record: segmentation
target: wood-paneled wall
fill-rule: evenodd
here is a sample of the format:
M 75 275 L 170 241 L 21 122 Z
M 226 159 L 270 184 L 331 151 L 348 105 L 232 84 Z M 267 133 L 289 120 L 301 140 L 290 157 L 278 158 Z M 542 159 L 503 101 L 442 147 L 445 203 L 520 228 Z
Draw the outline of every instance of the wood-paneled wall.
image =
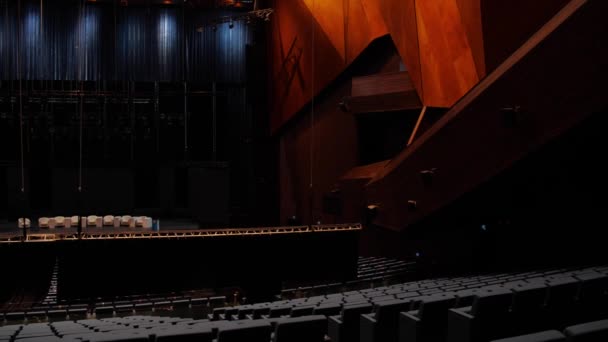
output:
M 424 105 L 432 107 L 450 107 L 483 78 L 492 71 L 565 4 L 567 0 L 542 0 L 534 1 L 518 0 L 507 2 L 500 0 L 344 0 L 338 1 L 304 0 L 278 1 L 274 4 L 276 12 L 272 24 L 272 72 L 273 88 L 271 101 L 273 105 L 272 116 L 272 127 L 275 131 L 297 113 L 351 64 L 372 41 L 386 34 L 390 34 Z

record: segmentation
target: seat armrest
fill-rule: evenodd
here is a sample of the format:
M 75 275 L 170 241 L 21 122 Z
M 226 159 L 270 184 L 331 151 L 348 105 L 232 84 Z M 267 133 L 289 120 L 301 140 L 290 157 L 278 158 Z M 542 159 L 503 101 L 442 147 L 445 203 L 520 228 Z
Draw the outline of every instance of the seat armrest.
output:
M 359 327 L 360 331 L 360 342 L 372 342 L 376 341 L 376 324 L 377 322 L 375 318 L 375 314 L 360 314 L 360 323 Z
M 399 341 L 409 341 L 416 342 L 422 340 L 422 327 L 420 317 L 416 316 L 417 310 L 413 311 L 407 312 L 401 312 L 399 315 Z
M 335 316 L 329 316 L 328 319 L 328 335 L 330 338 L 332 342 L 340 342 L 340 336 L 344 334 L 342 334 L 343 321 L 342 323 L 340 314 Z M 343 341 L 341 342 L 345 342 L 347 341 Z
M 459 342 L 472 341 L 474 337 L 476 329 L 475 326 L 475 317 L 468 312 L 470 308 L 469 307 L 450 309 L 448 312 L 447 342 Z

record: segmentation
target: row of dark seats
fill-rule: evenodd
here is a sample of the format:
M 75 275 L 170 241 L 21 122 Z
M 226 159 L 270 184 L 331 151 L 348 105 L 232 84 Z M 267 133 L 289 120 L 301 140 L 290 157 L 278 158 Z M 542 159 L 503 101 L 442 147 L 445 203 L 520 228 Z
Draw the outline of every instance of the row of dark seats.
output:
M 299 317 L 310 315 L 324 315 L 328 317 L 328 334 L 333 342 L 374 341 L 482 341 L 550 328 L 561 328 L 569 324 L 602 318 L 607 314 L 608 268 L 603 267 L 576 269 L 557 269 L 534 272 L 508 273 L 469 277 L 434 279 L 325 295 L 214 309 L 208 318 L 213 321 L 227 320 L 231 321 Z
M 0 328 L 0 341 L 41 342 L 68 341 L 82 342 L 121 341 L 164 341 L 233 342 L 320 342 L 324 341 L 327 326 L 325 316 L 319 316 L 241 321 L 218 321 L 200 320 L 166 317 L 137 316 L 120 318 L 95 319 L 61 322 L 5 326 Z
M 558 269 L 529 272 L 495 274 L 465 277 L 432 279 L 330 294 L 255 304 L 214 308 L 204 320 L 194 320 L 209 326 L 247 326 L 256 322 L 276 329 L 277 322 L 285 320 L 306 321 L 313 316 L 315 321 L 323 317 L 325 331 L 332 342 L 381 341 L 385 342 L 400 341 L 485 341 L 550 329 L 563 329 L 575 323 L 588 322 L 606 317 L 608 313 L 608 266 L 570 269 Z
M 37 305 L 28 310 L 20 311 L 16 311 L 0 312 L 0 321 L 13 322 L 22 321 L 26 319 L 30 321 L 42 321 L 46 320 L 55 321 L 59 321 L 69 319 L 93 317 L 111 317 L 111 316 L 154 312 L 162 308 L 163 312 L 174 309 L 187 308 L 200 308 L 204 307 L 210 310 L 216 307 L 226 305 L 226 296 L 218 296 L 199 298 L 194 298 L 179 296 L 177 297 L 160 297 L 141 300 L 119 300 L 111 302 L 101 302 L 91 305 L 87 304 L 51 305 Z
M 414 270 L 416 265 L 415 262 L 392 259 L 381 257 L 359 257 L 358 262 L 358 270 L 357 278 L 343 283 L 335 283 L 319 284 L 283 289 L 280 296 L 282 298 L 289 298 L 322 294 L 333 293 L 346 289 L 353 289 L 372 286 L 395 279 L 399 280 L 400 277 Z
M 251 321 L 220 321 L 198 320 L 169 317 L 136 316 L 107 319 L 96 319 L 62 322 L 4 326 L 0 328 L 0 341 L 41 342 L 66 341 L 160 341 L 241 342 L 321 342 L 326 340 L 327 325 L 325 316 L 321 315 L 300 317 L 287 317 L 275 319 L 266 319 Z M 492 342 L 574 342 L 605 341 L 608 337 L 608 320 L 601 320 L 567 327 L 563 333 L 553 330 L 496 340 Z M 410 341 L 423 341 L 418 337 Z
M 569 342 L 567 341 L 576 342 L 608 341 L 608 320 L 599 320 L 570 326 L 564 329 L 563 333 L 557 330 L 551 330 L 496 340 L 492 342 Z

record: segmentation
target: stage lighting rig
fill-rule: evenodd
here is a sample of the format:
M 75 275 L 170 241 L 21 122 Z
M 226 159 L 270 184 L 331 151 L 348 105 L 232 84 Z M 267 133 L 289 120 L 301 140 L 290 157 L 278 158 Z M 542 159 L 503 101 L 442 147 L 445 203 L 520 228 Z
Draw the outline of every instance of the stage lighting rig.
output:
M 255 20 L 262 20 L 266 22 L 270 21 L 270 16 L 274 13 L 274 9 L 270 8 L 265 8 L 267 9 L 255 10 L 237 15 L 220 17 L 205 23 L 197 25 L 196 30 L 201 33 L 206 27 L 215 28 L 220 24 L 228 23 L 230 28 L 233 28 L 236 21 L 243 21 L 247 24 L 251 23 Z

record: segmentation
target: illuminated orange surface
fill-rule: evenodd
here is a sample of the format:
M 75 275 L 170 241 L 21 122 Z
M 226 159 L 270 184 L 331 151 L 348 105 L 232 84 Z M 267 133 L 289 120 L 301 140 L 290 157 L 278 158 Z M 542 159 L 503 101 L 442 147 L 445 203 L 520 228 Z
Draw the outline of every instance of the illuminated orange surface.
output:
M 404 0 L 344 0 L 339 2 L 314 0 L 275 1 L 276 15 L 273 24 L 273 98 L 272 127 L 276 130 L 309 102 L 313 93 L 317 94 L 333 80 L 375 39 L 385 34 L 390 33 L 414 83 L 419 96 L 425 105 L 439 107 L 449 107 L 478 82 L 484 65 L 475 62 L 483 61 L 483 54 L 473 53 L 471 41 L 479 53 L 483 48 L 479 31 L 481 24 L 475 17 L 479 6 L 474 4 L 474 0 L 448 0 L 426 1 Z M 315 33 L 313 66 L 312 29 Z M 468 38 L 468 31 L 475 33 Z M 458 9 L 463 8 L 464 16 Z M 314 90 L 312 83 L 314 77 Z

